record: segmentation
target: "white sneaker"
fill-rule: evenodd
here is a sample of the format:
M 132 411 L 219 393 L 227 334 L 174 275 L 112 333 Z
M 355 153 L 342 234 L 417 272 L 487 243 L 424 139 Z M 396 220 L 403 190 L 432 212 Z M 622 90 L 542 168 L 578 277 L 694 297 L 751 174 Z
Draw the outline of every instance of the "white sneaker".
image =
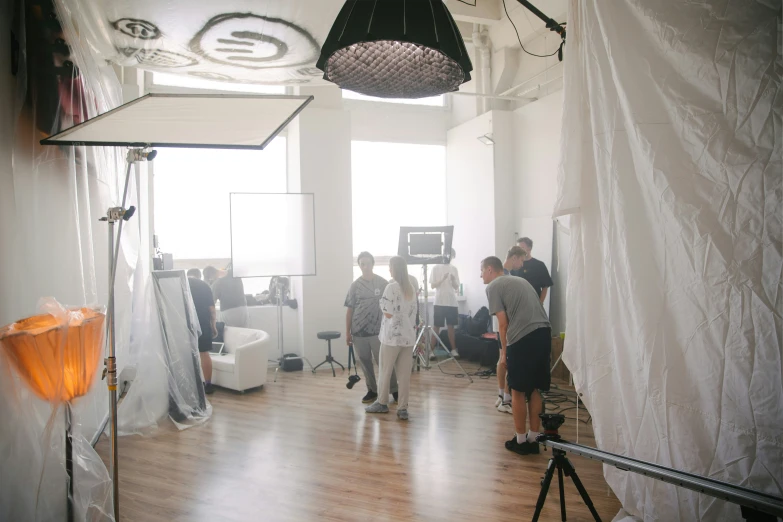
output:
M 497 408 L 498 412 L 512 414 L 513 412 L 511 403 L 502 402 Z
M 451 350 L 450 355 L 454 358 L 458 358 L 460 357 L 458 352 L 456 351 L 458 350 Z
M 498 396 L 494 405 L 495 408 L 499 407 L 502 403 L 503 402 L 503 398 L 502 396 Z

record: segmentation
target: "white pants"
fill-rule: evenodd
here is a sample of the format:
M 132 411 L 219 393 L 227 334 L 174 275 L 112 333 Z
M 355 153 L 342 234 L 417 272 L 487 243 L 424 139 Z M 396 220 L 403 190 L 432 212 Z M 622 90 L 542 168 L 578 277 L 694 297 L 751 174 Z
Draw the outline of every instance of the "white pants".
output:
M 379 373 L 379 383 L 378 402 L 384 405 L 388 405 L 389 392 L 391 376 L 393 371 L 396 373 L 399 394 L 397 410 L 407 409 L 409 394 L 411 373 L 413 363 L 412 346 L 390 346 L 382 343 L 380 350 Z
M 380 350 L 381 344 L 378 336 L 366 337 L 359 337 L 353 336 L 353 344 L 355 352 L 356 360 L 361 366 L 363 370 L 368 391 L 378 394 L 378 386 L 375 375 L 373 357 L 380 366 Z M 390 390 L 393 393 L 398 391 L 398 386 L 395 374 L 391 373 Z

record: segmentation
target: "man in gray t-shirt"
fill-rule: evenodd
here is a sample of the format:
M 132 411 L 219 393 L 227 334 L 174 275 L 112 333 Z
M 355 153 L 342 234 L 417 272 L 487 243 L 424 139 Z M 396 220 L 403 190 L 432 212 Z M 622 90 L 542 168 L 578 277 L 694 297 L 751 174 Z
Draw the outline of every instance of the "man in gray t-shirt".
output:
M 539 446 L 536 440 L 540 426 L 539 415 L 542 411 L 542 398 L 540 392 L 549 390 L 550 380 L 551 327 L 538 295 L 528 281 L 518 277 L 503 275 L 503 264 L 496 256 L 483 259 L 481 266 L 481 276 L 486 285 L 490 313 L 497 316 L 499 325 L 501 348 L 500 361 L 505 361 L 508 374 L 507 382 L 512 391 L 512 410 L 516 433 L 515 437 L 505 444 L 507 449 L 523 455 L 539 453 Z M 528 414 L 526 399 L 529 403 L 529 416 L 530 432 L 525 431 Z
M 367 394 L 363 397 L 362 402 L 371 403 L 377 399 L 378 387 L 375 375 L 373 358 L 379 363 L 380 345 L 379 335 L 383 315 L 380 306 L 380 299 L 388 283 L 384 278 L 373 273 L 374 257 L 368 252 L 362 252 L 358 257 L 357 261 L 362 271 L 362 275 L 353 282 L 345 299 L 346 315 L 346 340 L 348 345 L 353 344 L 358 363 L 362 367 L 368 390 Z M 390 389 L 396 400 L 397 394 L 397 383 L 396 376 L 393 372 Z

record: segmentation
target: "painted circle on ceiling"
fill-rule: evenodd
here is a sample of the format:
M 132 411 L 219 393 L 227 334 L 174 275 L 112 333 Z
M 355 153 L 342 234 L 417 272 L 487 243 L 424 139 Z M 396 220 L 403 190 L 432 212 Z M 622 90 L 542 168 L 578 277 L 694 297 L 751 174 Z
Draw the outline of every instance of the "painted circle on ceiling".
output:
M 226 65 L 255 69 L 294 67 L 314 64 L 320 53 L 320 47 L 315 39 L 304 29 L 286 20 L 245 13 L 229 13 L 212 17 L 190 42 L 191 51 L 209 61 Z
M 161 32 L 155 24 L 144 20 L 128 18 L 123 18 L 112 23 L 113 27 L 118 31 L 126 35 L 137 39 L 148 40 L 156 39 L 161 36 Z

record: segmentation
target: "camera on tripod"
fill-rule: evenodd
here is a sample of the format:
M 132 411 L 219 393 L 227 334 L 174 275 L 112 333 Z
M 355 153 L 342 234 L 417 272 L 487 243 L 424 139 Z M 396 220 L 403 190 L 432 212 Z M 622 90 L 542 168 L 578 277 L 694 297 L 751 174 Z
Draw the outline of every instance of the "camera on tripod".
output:
M 554 413 L 543 413 L 539 415 L 542 422 L 544 432 L 536 439 L 540 441 L 545 440 L 560 440 L 561 438 L 558 432 L 559 427 L 565 422 L 565 415 Z
M 359 382 L 361 379 L 360 375 L 355 374 L 354 375 L 350 375 L 348 379 L 348 383 L 345 384 L 348 389 L 352 389 L 355 384 Z

